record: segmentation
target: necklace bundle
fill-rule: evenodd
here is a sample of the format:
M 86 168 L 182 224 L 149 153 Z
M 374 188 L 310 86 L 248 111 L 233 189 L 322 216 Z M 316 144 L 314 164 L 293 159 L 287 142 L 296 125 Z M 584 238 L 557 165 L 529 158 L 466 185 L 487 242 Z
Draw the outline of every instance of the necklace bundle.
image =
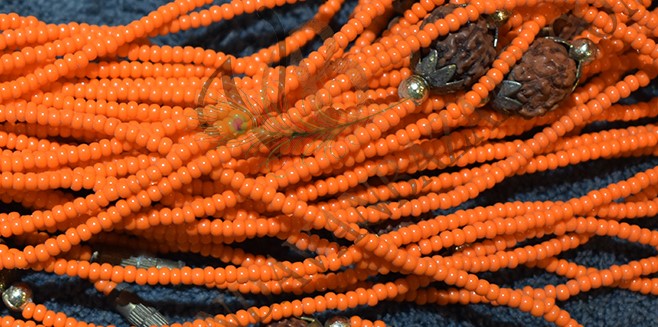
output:
M 579 265 L 560 256 L 602 235 L 656 248 L 658 233 L 637 221 L 657 215 L 658 172 L 654 167 L 567 201 L 514 202 L 468 207 L 470 201 L 516 176 L 541 173 L 602 160 L 656 155 L 658 100 L 630 104 L 623 101 L 656 77 L 658 15 L 647 8 L 651 1 L 422 1 L 360 0 L 347 20 L 336 32 L 327 27 L 345 4 L 340 0 L 322 2 L 312 20 L 274 44 L 243 58 L 204 48 L 155 46 L 148 39 L 287 5 L 296 6 L 295 1 L 232 1 L 218 6 L 203 0 L 176 0 L 125 26 L 53 25 L 14 14 L 0 14 L 0 199 L 11 209 L 0 212 L 0 258 L 2 299 L 15 314 L 1 317 L 3 324 L 57 326 L 88 324 L 34 302 L 31 287 L 20 280 L 30 270 L 89 281 L 133 325 L 385 326 L 381 316 L 368 319 L 352 311 L 386 302 L 409 302 L 419 305 L 484 304 L 509 307 L 562 327 L 580 325 L 560 304 L 582 293 L 608 286 L 645 294 L 658 293 L 658 256 L 650 256 L 601 269 Z M 257 305 L 186 321 L 169 321 L 166 309 L 143 301 L 131 290 L 132 285 L 201 287 L 262 300 Z M 486 273 L 523 266 L 542 270 L 564 278 L 564 282 L 535 287 L 512 288 L 489 281 Z M 287 253 L 263 248 L 286 245 Z M 312 317 L 328 313 L 332 318 L 317 320 Z M 306 54 L 315 39 L 321 45 Z

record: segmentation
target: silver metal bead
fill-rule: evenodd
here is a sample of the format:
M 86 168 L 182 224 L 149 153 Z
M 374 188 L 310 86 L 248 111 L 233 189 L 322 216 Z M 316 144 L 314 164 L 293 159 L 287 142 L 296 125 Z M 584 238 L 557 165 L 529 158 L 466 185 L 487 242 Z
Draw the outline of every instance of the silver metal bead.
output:
M 124 267 L 129 266 L 146 269 L 153 267 L 158 268 L 181 268 L 185 266 L 185 262 L 159 258 L 149 254 L 132 254 L 122 250 L 103 249 L 102 251 L 96 251 L 92 254 L 91 261 L 96 262 L 109 263 L 115 265 L 120 265 Z
M 331 318 L 326 321 L 324 327 L 349 327 L 350 325 L 350 321 L 348 318 L 341 316 L 336 316 Z
M 412 75 L 412 76 L 401 82 L 398 89 L 398 94 L 401 99 L 409 98 L 417 104 L 421 104 L 423 102 L 428 98 L 429 94 L 429 87 L 427 83 L 424 78 L 418 75 Z
M 571 41 L 571 46 L 569 50 L 569 56 L 573 59 L 579 62 L 586 63 L 591 61 L 595 59 L 597 52 L 597 48 L 595 44 L 590 40 L 586 38 L 582 38 Z
M 503 10 L 499 10 L 488 16 L 487 17 L 489 29 L 493 29 L 494 38 L 493 42 L 493 46 L 495 49 L 498 45 L 499 37 L 499 28 L 507 22 L 511 15 L 510 11 Z
M 154 257 L 141 255 L 139 256 L 132 256 L 121 261 L 121 266 L 134 266 L 137 268 L 142 268 L 147 269 L 151 267 L 160 268 L 171 268 L 169 269 L 177 268 L 181 268 L 186 265 L 181 261 L 176 261 Z
M 14 311 L 21 311 L 28 303 L 32 302 L 32 290 L 27 284 L 23 283 L 15 283 L 8 287 L 2 294 L 2 299 L 5 305 L 10 309 Z
M 125 289 L 121 290 L 114 290 L 119 292 L 114 301 L 116 310 L 132 325 L 139 327 L 144 327 L 168 325 L 169 323 L 167 319 L 158 311 L 154 308 L 146 305 L 137 295 Z
M 507 22 L 511 15 L 510 11 L 504 10 L 499 10 L 488 16 L 488 18 L 493 26 L 498 27 L 502 26 L 503 25 Z

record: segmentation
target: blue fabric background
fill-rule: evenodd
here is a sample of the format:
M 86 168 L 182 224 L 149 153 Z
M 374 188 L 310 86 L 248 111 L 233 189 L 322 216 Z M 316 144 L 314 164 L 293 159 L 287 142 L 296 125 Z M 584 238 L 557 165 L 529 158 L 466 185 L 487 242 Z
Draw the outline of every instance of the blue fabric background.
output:
M 593 162 L 551 172 L 514 178 L 506 181 L 467 205 L 472 206 L 512 200 L 551 200 L 566 199 L 582 195 L 589 191 L 629 177 L 638 172 L 658 165 L 657 158 L 636 158 Z M 160 44 L 204 46 L 235 54 L 249 54 L 261 47 L 269 44 L 310 17 L 318 4 L 317 0 L 222 22 L 206 28 L 158 38 L 153 41 Z M 494 307 L 487 305 L 450 306 L 444 307 L 386 303 L 374 308 L 361 308 L 352 312 L 371 319 L 379 318 L 394 326 L 543 326 L 548 324 L 527 314 L 504 307 Z M 51 23 L 64 23 L 72 21 L 112 25 L 125 24 L 164 4 L 165 0 L 134 1 L 130 0 L 1 0 L 0 12 L 16 12 L 22 15 L 32 15 Z M 652 326 L 658 324 L 658 298 L 615 289 L 600 289 L 579 295 L 560 305 L 584 326 Z M 87 281 L 37 273 L 26 275 L 25 280 L 33 285 L 35 301 L 84 321 L 102 324 L 126 325 L 125 321 L 112 308 L 105 298 L 97 293 Z M 264 298 L 240 299 L 232 294 L 192 287 L 133 287 L 138 294 L 152 303 L 172 321 L 188 321 L 200 312 L 214 314 L 237 310 L 256 303 L 270 302 Z M 582 248 L 561 255 L 582 264 L 601 268 L 656 254 L 656 250 L 611 238 L 597 238 Z M 564 282 L 561 278 L 537 270 L 516 268 L 482 276 L 503 285 L 517 287 Z M 345 20 L 354 4 L 346 5 L 333 25 L 334 30 Z M 634 95 L 636 99 L 646 99 L 657 93 L 654 85 Z M 655 219 L 647 219 L 640 222 L 643 226 L 656 228 Z M 3 307 L 0 314 L 7 314 Z

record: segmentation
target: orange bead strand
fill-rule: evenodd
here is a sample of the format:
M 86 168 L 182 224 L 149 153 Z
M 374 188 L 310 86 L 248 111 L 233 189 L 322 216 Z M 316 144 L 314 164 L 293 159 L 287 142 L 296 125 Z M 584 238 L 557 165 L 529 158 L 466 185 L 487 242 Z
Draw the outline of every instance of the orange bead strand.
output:
M 648 1 L 624 1 L 577 4 L 572 1 L 452 1 L 459 6 L 440 20 L 426 18 L 445 1 L 420 0 L 400 10 L 398 0 L 362 0 L 336 32 L 324 28 L 343 10 L 344 0 L 322 2 L 313 18 L 276 43 L 243 57 L 200 47 L 153 46 L 148 38 L 201 27 L 276 7 L 297 5 L 296 1 L 232 1 L 218 6 L 207 0 L 176 0 L 125 26 L 97 26 L 75 23 L 54 25 L 14 14 L 0 15 L 0 201 L 17 209 L 0 214 L 0 270 L 31 271 L 83 279 L 111 298 L 120 283 L 143 285 L 190 285 L 244 295 L 285 295 L 289 298 L 171 326 L 245 326 L 334 311 L 352 311 L 390 301 L 432 305 L 484 303 L 514 308 L 561 327 L 580 325 L 558 302 L 604 286 L 650 295 L 658 295 L 658 255 L 597 269 L 559 257 L 567 251 L 577 251 L 600 235 L 656 248 L 658 233 L 633 219 L 654 218 L 658 212 L 658 168 L 653 167 L 571 199 L 499 203 L 456 210 L 512 179 L 595 161 L 658 155 L 658 98 L 632 104 L 622 101 L 653 82 L 658 72 L 658 17 Z M 558 16 L 567 12 L 588 26 L 575 37 L 591 39 L 598 53 L 582 66 L 580 84 L 551 112 L 528 120 L 490 110 L 493 94 Z M 473 84 L 452 94 L 422 93 L 422 100 L 400 96 L 398 89 L 414 77 L 416 56 L 451 33 L 502 9 L 509 17 L 500 27 L 495 59 Z M 205 265 L 162 267 L 105 262 L 96 256 L 108 247 L 163 256 L 176 253 L 208 259 Z M 481 273 L 516 268 L 523 265 L 563 277 L 567 282 L 542 286 L 504 287 L 490 282 Z M 87 326 L 83 322 L 30 301 L 20 306 L 21 318 L 2 317 L 1 324 L 23 326 Z M 304 256 L 299 261 L 253 253 L 243 244 L 256 241 L 283 243 Z M 351 326 L 386 326 L 386 321 L 345 317 Z M 319 38 L 321 45 L 308 53 L 305 49 Z

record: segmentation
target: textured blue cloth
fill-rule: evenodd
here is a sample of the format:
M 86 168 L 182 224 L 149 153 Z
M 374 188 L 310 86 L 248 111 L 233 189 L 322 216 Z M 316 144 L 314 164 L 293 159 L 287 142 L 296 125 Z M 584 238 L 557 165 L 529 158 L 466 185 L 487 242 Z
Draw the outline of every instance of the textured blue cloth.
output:
M 516 200 L 563 200 L 585 194 L 589 191 L 631 176 L 636 173 L 658 165 L 657 158 L 635 158 L 592 162 L 551 172 L 511 178 L 466 205 L 471 206 Z M 222 22 L 207 28 L 159 38 L 154 41 L 159 44 L 205 46 L 240 55 L 249 54 L 281 37 L 311 16 L 318 5 L 318 1 L 309 1 L 305 3 L 237 18 L 229 22 Z M 547 323 L 526 313 L 504 307 L 493 307 L 489 305 L 419 306 L 391 303 L 385 303 L 374 308 L 362 308 L 351 312 L 370 319 L 380 318 L 393 326 L 543 326 Z M 125 24 L 164 4 L 165 0 L 134 1 L 130 0 L 1 0 L 0 12 L 16 12 L 22 15 L 32 15 L 49 23 L 63 23 L 72 21 L 112 25 Z M 585 326 L 652 326 L 658 324 L 658 298 L 615 289 L 605 288 L 579 295 L 559 305 Z M 104 297 L 98 294 L 88 282 L 76 279 L 33 273 L 24 279 L 33 285 L 35 301 L 84 321 L 100 324 L 127 325 Z M 268 303 L 273 299 L 249 297 L 243 300 L 232 294 L 192 287 L 134 287 L 138 294 L 152 303 L 173 322 L 189 320 L 200 312 L 214 314 L 237 310 L 258 303 Z M 654 249 L 606 237 L 597 237 L 585 246 L 560 256 L 582 264 L 601 268 L 656 254 Z M 565 281 L 540 270 L 518 268 L 480 275 L 504 286 L 521 287 L 527 285 L 538 286 Z M 345 6 L 332 26 L 334 30 L 347 18 L 354 1 L 347 1 L 352 3 Z M 651 86 L 634 96 L 639 99 L 645 99 L 657 93 Z M 646 219 L 640 222 L 645 227 L 656 228 L 656 220 Z

